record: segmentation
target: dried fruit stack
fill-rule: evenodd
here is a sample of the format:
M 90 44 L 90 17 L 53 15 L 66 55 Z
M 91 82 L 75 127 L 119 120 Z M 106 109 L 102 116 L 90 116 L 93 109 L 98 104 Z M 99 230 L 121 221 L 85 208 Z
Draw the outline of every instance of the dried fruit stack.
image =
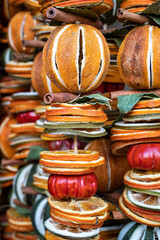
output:
M 41 158 L 39 162 L 45 172 L 51 174 L 48 180 L 48 189 L 51 195 L 48 199 L 49 204 L 51 209 L 50 212 L 51 217 L 44 223 L 47 230 L 45 235 L 46 239 L 79 239 L 83 238 L 90 239 L 99 239 L 98 235 L 99 231 L 98 227 L 102 226 L 104 221 L 108 216 L 107 210 L 109 206 L 103 200 L 97 197 L 93 196 L 97 190 L 97 180 L 94 173 L 94 168 L 104 163 L 104 158 L 99 156 L 98 151 L 82 150 L 77 150 L 75 136 L 75 146 L 74 150 L 62 151 L 44 151 L 40 152 Z M 84 92 L 96 87 L 104 79 L 109 63 L 109 50 L 106 42 L 102 35 L 97 30 L 92 27 L 84 25 L 74 25 L 73 24 L 57 28 L 51 35 L 45 46 L 43 53 L 43 61 L 45 70 L 50 79 L 61 88 L 71 92 Z M 45 128 L 45 132 L 51 134 L 60 134 L 90 137 L 101 136 L 107 134 L 103 128 L 104 123 L 107 119 L 106 115 L 102 110 L 99 104 L 58 103 L 52 103 L 46 109 L 46 118 L 37 121 L 37 124 Z M 90 58 L 92 50 L 94 45 L 91 39 L 97 42 L 95 54 Z M 68 51 L 73 53 L 70 59 L 68 55 Z M 88 38 L 90 34 L 93 38 Z M 93 66 L 91 61 L 95 61 Z M 56 48 L 56 52 L 52 51 Z M 70 44 L 72 41 L 72 48 Z
M 104 80 L 105 86 L 105 92 L 110 92 L 118 90 L 123 90 L 125 86 L 124 82 L 120 74 L 117 64 L 117 56 L 119 48 L 117 44 L 114 42 L 110 40 L 110 42 L 108 44 L 110 52 L 110 63 L 108 71 L 106 76 Z
M 135 28 L 127 34 L 120 48 L 118 55 L 118 64 L 121 75 L 125 83 L 129 86 L 135 89 L 144 89 L 143 94 L 139 93 L 132 96 L 125 96 L 124 99 L 135 97 L 139 96 L 133 105 L 132 103 L 129 111 L 126 105 L 130 103 L 126 101 L 123 110 L 122 121 L 117 122 L 111 130 L 111 141 L 115 142 L 112 146 L 113 153 L 117 155 L 125 155 L 128 149 L 127 158 L 129 163 L 133 169 L 127 172 L 124 177 L 125 190 L 119 200 L 119 205 L 124 214 L 131 219 L 139 223 L 152 227 L 160 227 L 159 208 L 159 169 L 159 143 L 160 139 L 159 108 L 160 98 L 152 93 L 148 93 L 144 90 L 159 88 L 159 84 L 157 80 L 158 72 L 157 68 L 154 66 L 158 63 L 160 54 L 158 50 L 155 54 L 153 54 L 155 45 L 160 35 L 160 29 L 154 26 L 145 26 Z M 132 231 L 129 224 L 120 234 L 118 239 L 125 239 L 127 235 L 126 231 L 128 230 L 128 239 L 134 238 L 134 232 L 136 229 L 136 225 L 132 224 Z M 139 226 L 139 229 L 143 230 L 142 238 L 147 240 L 147 235 L 151 234 L 149 239 L 153 239 L 154 228 L 148 228 L 144 226 Z M 154 235 L 159 239 L 158 232 Z M 143 37 L 148 35 L 148 38 Z M 132 44 L 132 51 L 130 47 Z
M 34 109 L 35 107 L 40 105 L 41 101 L 41 100 L 36 92 L 20 92 L 12 95 L 12 100 L 9 106 L 10 113 L 12 114 L 12 118 L 16 119 L 14 123 L 15 124 L 10 124 L 10 129 L 11 133 L 9 137 L 10 141 L 10 145 L 15 149 L 15 153 L 13 157 L 13 159 L 25 159 L 27 156 L 29 152 L 30 147 L 33 146 L 41 145 L 45 148 L 45 142 L 40 138 L 39 134 L 40 133 L 36 131 L 35 123 L 38 118 L 39 120 L 39 116 L 35 113 Z

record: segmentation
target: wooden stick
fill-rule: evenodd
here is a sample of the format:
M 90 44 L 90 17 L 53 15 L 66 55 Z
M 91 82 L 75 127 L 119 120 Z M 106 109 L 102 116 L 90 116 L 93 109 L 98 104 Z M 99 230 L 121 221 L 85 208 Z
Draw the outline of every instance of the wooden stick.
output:
M 102 22 L 97 19 L 95 20 L 91 20 L 87 18 L 81 16 L 66 12 L 62 10 L 57 9 L 53 7 L 49 7 L 43 11 L 43 14 L 44 18 L 50 19 L 62 22 L 69 23 L 74 23 L 78 21 L 79 22 L 85 24 L 91 25 L 99 29 L 101 29 L 103 25 Z
M 63 103 L 68 102 L 74 100 L 77 96 L 76 94 L 68 93 L 47 93 L 46 95 L 45 93 L 43 100 L 45 104 L 58 103 Z
M 120 7 L 117 11 L 117 16 L 119 21 L 122 22 L 126 21 L 127 20 L 138 23 L 142 24 L 147 23 L 153 23 L 153 21 L 149 18 L 143 15 L 138 15 L 140 14 L 130 12 L 121 8 Z
M 43 48 L 45 44 L 45 41 L 37 40 L 22 40 L 23 46 L 26 47 L 32 47 L 30 48 L 34 47 L 32 48 L 36 47 L 39 48 Z
M 25 194 L 30 194 L 37 195 L 38 194 L 37 191 L 36 191 L 30 187 L 22 187 L 22 193 Z
M 78 154 L 78 148 L 77 139 L 77 135 L 75 135 L 74 138 L 74 153 L 77 154 Z
M 118 91 L 110 92 L 110 98 L 112 99 L 116 99 L 119 97 L 117 96 L 124 95 L 138 94 L 143 93 L 153 93 L 159 96 L 160 96 L 160 89 L 155 89 L 151 90 L 130 90 L 124 91 L 126 90 L 120 91 L 122 90 Z

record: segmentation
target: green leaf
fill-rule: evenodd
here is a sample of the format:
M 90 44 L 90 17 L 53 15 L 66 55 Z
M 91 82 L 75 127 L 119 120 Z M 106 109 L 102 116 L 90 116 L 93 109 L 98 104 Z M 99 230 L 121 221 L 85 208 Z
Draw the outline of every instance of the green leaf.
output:
M 111 107 L 109 101 L 113 101 L 109 99 L 110 98 L 105 97 L 100 94 L 92 94 L 90 95 L 86 95 L 82 97 L 77 98 L 73 100 L 70 102 L 68 103 L 77 103 L 79 104 L 84 103 L 94 104 L 98 104 L 107 105 L 111 110 Z
M 160 0 L 158 0 L 154 2 L 148 6 L 145 10 L 140 13 L 142 14 L 147 14 L 160 15 Z
M 78 15 L 92 19 L 98 19 L 98 15 L 94 12 L 91 10 L 86 8 L 70 7 L 65 7 L 53 6 L 56 8 L 64 11 L 67 12 L 77 15 Z
M 115 36 L 114 38 L 110 38 L 107 40 L 112 40 L 116 43 L 118 47 L 120 47 L 123 41 L 123 38 L 118 37 L 116 38 Z
M 22 207 L 18 207 L 18 206 L 15 208 L 18 213 L 23 216 L 30 216 L 31 212 L 31 209 L 24 208 Z
M 43 148 L 44 147 L 38 146 L 32 146 L 30 149 L 28 156 L 25 158 L 25 161 L 28 162 L 38 160 L 40 159 L 40 152 L 46 150 L 48 150 Z
M 160 25 L 160 16 L 157 16 L 153 15 L 155 16 L 151 15 L 146 15 L 149 17 L 157 24 Z
M 153 93 L 141 93 L 139 94 L 132 94 L 130 95 L 118 96 L 118 105 L 117 105 L 119 109 L 120 112 L 123 113 L 128 113 L 140 99 L 148 99 L 159 98 L 158 96 Z

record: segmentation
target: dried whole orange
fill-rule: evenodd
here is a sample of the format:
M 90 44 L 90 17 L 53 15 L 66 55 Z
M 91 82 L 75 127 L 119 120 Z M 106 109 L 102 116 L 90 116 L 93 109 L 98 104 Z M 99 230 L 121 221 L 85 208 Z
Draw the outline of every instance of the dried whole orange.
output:
M 34 50 L 34 48 L 28 48 L 23 46 L 22 40 L 30 40 L 34 39 L 34 33 L 30 29 L 36 25 L 36 20 L 34 20 L 29 12 L 25 11 L 24 12 L 20 12 L 18 13 L 10 20 L 8 28 L 8 39 L 10 47 L 16 52 L 32 53 Z
M 55 86 L 53 82 L 51 82 L 49 78 L 47 76 L 45 71 L 43 67 L 42 57 L 42 53 L 41 52 L 37 54 L 34 60 L 31 75 L 31 79 L 33 87 L 38 93 L 42 98 L 46 93 L 56 93 L 63 92 L 60 89 Z
M 46 43 L 43 52 L 43 61 L 45 70 L 47 75 L 54 84 L 58 87 L 64 91 L 72 92 L 76 93 L 85 92 L 91 91 L 99 86 L 104 79 L 106 75 L 109 66 L 110 58 L 110 54 L 108 45 L 104 37 L 99 30 L 91 26 L 82 24 L 78 25 L 74 24 L 69 24 L 62 26 L 55 29 Z
M 130 31 L 126 36 L 120 47 L 118 54 L 118 65 L 120 73 L 125 83 L 130 87 L 136 89 L 151 89 L 160 88 L 159 76 L 160 72 L 159 68 L 160 60 L 160 48 L 157 48 L 158 41 L 160 36 L 160 30 L 158 27 L 146 25 L 146 26 L 137 27 Z

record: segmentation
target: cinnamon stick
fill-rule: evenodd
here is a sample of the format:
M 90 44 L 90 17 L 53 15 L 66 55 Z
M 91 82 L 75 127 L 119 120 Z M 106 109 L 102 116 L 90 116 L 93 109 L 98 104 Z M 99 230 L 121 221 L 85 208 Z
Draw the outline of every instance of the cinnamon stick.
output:
M 45 104 L 58 103 L 63 103 L 71 101 L 77 97 L 77 95 L 76 94 L 68 93 L 48 93 L 46 94 L 45 94 L 43 99 Z
M 33 59 L 34 57 L 34 55 L 33 54 L 29 54 L 23 53 L 14 52 L 13 55 L 13 59 L 16 61 L 21 61 L 19 62 L 24 61 L 28 61 L 29 59 Z
M 24 47 L 32 47 L 30 48 L 34 47 L 32 48 L 36 47 L 39 48 L 43 48 L 45 44 L 45 41 L 39 40 L 24 40 L 26 39 L 22 40 L 22 43 Z
M 13 165 L 25 165 L 26 163 L 22 160 L 13 159 L 9 160 L 2 159 L 1 164 L 2 166 Z
M 79 22 L 85 24 L 91 25 L 99 29 L 101 29 L 103 25 L 102 22 L 97 19 L 95 20 L 91 20 L 87 18 L 81 16 L 66 12 L 62 10 L 57 9 L 51 6 L 52 7 L 49 7 L 43 11 L 43 17 L 45 18 L 54 20 L 67 23 L 74 23 L 78 21 Z
M 138 94 L 141 93 L 153 93 L 157 95 L 158 96 L 160 96 L 160 89 L 154 89 L 152 90 L 126 90 L 126 91 L 124 90 L 120 91 L 122 90 L 118 91 L 114 91 L 110 93 L 110 97 L 113 101 L 113 99 L 117 99 L 119 97 L 117 96 L 124 95 Z
M 36 195 L 37 193 L 37 191 L 36 191 L 30 187 L 22 187 L 22 193 L 25 194 L 31 194 Z
M 18 199 L 15 199 L 13 200 L 14 204 L 15 204 L 20 207 L 23 207 L 27 209 L 32 209 L 32 206 L 28 206 L 20 202 Z
M 110 219 L 118 220 L 129 219 L 119 211 L 117 210 L 110 212 L 109 220 Z
M 146 16 L 137 14 L 138 13 L 133 13 L 121 8 L 120 7 L 117 11 L 117 16 L 119 21 L 122 22 L 123 22 L 127 20 L 138 23 L 142 24 L 147 23 L 151 24 L 154 22 L 151 19 Z
M 114 203 L 118 203 L 119 199 L 121 195 L 121 193 L 115 192 L 111 193 L 105 193 L 105 195 L 104 195 L 106 200 L 108 200 Z
M 108 28 L 106 29 L 100 29 L 101 33 L 104 34 L 110 33 L 116 30 L 116 28 Z

